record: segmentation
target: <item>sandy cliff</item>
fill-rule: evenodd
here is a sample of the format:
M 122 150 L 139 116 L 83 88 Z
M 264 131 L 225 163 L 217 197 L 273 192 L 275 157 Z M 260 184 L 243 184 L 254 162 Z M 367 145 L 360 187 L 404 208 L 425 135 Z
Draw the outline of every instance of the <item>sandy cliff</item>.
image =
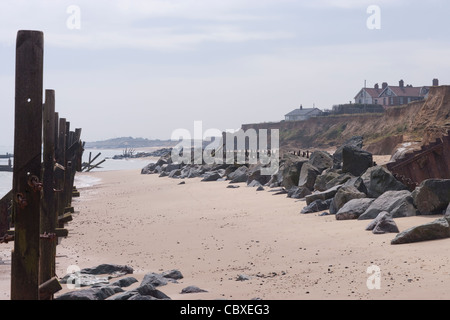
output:
M 259 129 L 280 129 L 280 146 L 282 150 L 294 150 L 307 148 L 336 146 L 355 135 L 363 135 L 366 147 L 376 154 L 390 154 L 398 143 L 416 141 L 427 143 L 439 137 L 450 129 L 450 86 L 431 87 L 428 98 L 423 101 L 415 102 L 402 106 L 389 108 L 384 114 L 345 115 L 313 118 L 303 121 L 251 124 L 242 125 L 243 131 L 250 128 Z

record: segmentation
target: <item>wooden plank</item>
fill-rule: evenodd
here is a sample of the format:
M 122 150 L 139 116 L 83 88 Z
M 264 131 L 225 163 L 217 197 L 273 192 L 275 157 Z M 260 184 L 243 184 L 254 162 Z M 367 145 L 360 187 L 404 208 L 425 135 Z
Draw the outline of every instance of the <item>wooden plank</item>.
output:
M 63 228 L 56 228 L 55 231 L 56 236 L 59 237 L 67 237 L 68 235 L 68 230 Z
M 40 231 L 41 234 L 47 233 L 50 234 L 55 232 L 57 217 L 55 202 L 54 183 L 54 168 L 55 146 L 55 94 L 54 90 L 45 90 L 45 103 L 43 109 L 43 172 L 43 196 L 41 200 L 41 208 Z M 43 283 L 55 276 L 55 271 L 56 241 L 49 241 L 45 240 L 40 242 L 40 276 L 39 283 Z M 50 299 L 53 297 L 46 294 L 39 299 Z
M 58 219 L 59 222 L 62 223 L 66 223 L 73 220 L 73 218 L 71 213 L 64 213 L 64 214 L 59 216 Z
M 64 152 L 65 154 L 65 163 L 64 165 L 66 169 L 65 168 L 64 175 L 64 182 L 61 194 L 62 196 L 62 205 L 64 209 L 66 207 L 70 204 L 68 203 L 69 199 L 68 193 L 71 192 L 70 178 L 71 172 L 71 159 L 70 155 L 68 151 L 71 145 L 70 136 L 71 138 L 70 129 L 70 122 L 66 120 L 66 124 L 65 147 L 66 147 Z M 61 223 L 59 227 L 62 227 Z
M 12 195 L 12 191 L 9 191 L 0 201 L 0 237 L 4 235 L 10 228 L 10 221 L 11 217 L 10 215 L 11 207 Z
M 63 166 L 67 164 L 65 163 L 66 139 L 66 118 L 60 118 L 58 132 L 59 132 L 58 137 L 58 144 L 55 155 L 57 163 Z M 57 196 L 57 211 L 58 215 L 63 214 L 65 206 L 64 201 L 64 187 L 65 171 L 61 170 L 55 170 L 55 184 L 57 191 L 58 189 Z
M 52 277 L 52 278 L 43 283 L 39 286 L 39 294 L 41 298 L 41 300 L 51 300 L 54 294 L 62 289 L 61 285 L 56 277 Z
M 39 300 L 39 274 L 40 206 L 40 192 L 33 187 L 32 177 L 40 177 L 41 169 L 42 123 L 43 60 L 43 33 L 39 31 L 26 31 L 22 30 L 17 33 L 16 48 L 15 115 L 13 191 L 15 216 L 15 235 L 14 248 L 12 254 L 11 281 L 11 300 Z

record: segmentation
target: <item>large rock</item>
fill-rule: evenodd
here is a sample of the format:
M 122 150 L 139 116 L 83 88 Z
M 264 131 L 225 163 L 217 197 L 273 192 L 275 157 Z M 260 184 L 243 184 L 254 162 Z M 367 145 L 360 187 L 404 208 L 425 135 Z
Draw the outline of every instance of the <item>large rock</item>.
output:
M 326 189 L 329 189 L 335 186 L 344 184 L 345 183 L 355 177 L 349 173 L 341 173 L 336 177 L 326 183 Z
M 288 190 L 288 194 L 287 196 L 288 198 L 301 199 L 311 194 L 311 192 L 308 188 L 304 187 L 293 186 L 292 188 Z
M 80 273 L 97 275 L 104 274 L 120 274 L 122 275 L 129 274 L 133 273 L 134 269 L 126 265 L 108 264 L 101 264 L 95 267 L 81 269 Z
M 150 273 L 145 274 L 143 279 L 141 282 L 140 286 L 144 286 L 148 284 L 150 284 L 155 287 L 163 286 L 167 284 L 169 281 L 169 279 L 167 278 L 162 274 L 152 272 Z
M 395 222 L 389 212 L 384 211 L 379 213 L 377 217 L 366 227 L 366 230 L 371 231 L 375 234 L 393 233 L 397 233 L 400 231 L 399 230 Z
M 229 182 L 231 183 L 237 183 L 246 182 L 248 178 L 248 167 L 245 166 L 241 166 L 234 171 L 228 174 L 227 179 L 232 181 Z
M 299 179 L 298 186 L 301 187 L 306 187 L 312 191 L 313 189 L 314 191 L 314 186 L 316 178 L 320 173 L 320 171 L 312 165 L 309 163 L 304 163 L 301 169 Z
M 449 205 L 447 207 L 445 214 L 444 213 L 445 216 L 450 218 L 450 202 Z
M 346 141 L 334 152 L 333 157 L 334 168 L 339 168 L 341 167 L 342 159 L 342 155 L 344 147 L 349 146 L 354 146 L 360 148 L 364 147 L 363 146 L 363 137 L 361 136 L 354 136 Z
M 449 222 L 448 218 L 443 217 L 431 222 L 418 226 L 412 227 L 399 233 L 391 242 L 391 244 L 400 244 L 417 242 L 422 241 L 426 241 L 446 238 L 450 238 L 450 229 Z
M 105 286 L 101 287 L 93 288 L 78 290 L 70 291 L 55 297 L 55 300 L 104 300 L 113 295 L 120 292 L 125 291 L 119 287 Z
M 333 157 L 328 153 L 324 151 L 315 151 L 311 153 L 311 154 L 308 162 L 313 166 L 319 170 L 321 172 L 322 172 L 326 169 L 331 168 L 333 165 Z
M 388 191 L 383 194 L 374 201 L 369 207 L 358 219 L 360 220 L 375 219 L 381 211 L 385 211 L 389 212 L 393 218 L 412 216 L 416 216 L 417 211 L 413 204 L 413 200 L 410 191 L 406 190 L 400 191 Z
M 203 179 L 201 181 L 209 182 L 210 181 L 216 181 L 221 178 L 221 175 L 216 171 L 212 171 L 214 172 L 209 172 L 205 173 Z
M 289 190 L 293 186 L 298 186 L 300 173 L 303 164 L 308 162 L 308 159 L 302 157 L 290 155 L 285 155 L 281 164 L 280 165 L 280 169 L 278 173 L 278 180 L 280 185 L 285 188 Z
M 364 151 L 357 147 L 353 146 L 345 146 L 342 151 L 342 169 L 343 173 L 348 172 L 355 176 L 359 176 L 365 172 L 369 168 L 373 166 L 373 158 L 371 153 Z
M 358 191 L 365 193 L 367 196 L 368 192 L 367 189 L 362 178 L 363 177 L 353 177 L 345 182 L 343 185 L 344 186 L 351 186 L 355 187 Z
M 436 214 L 440 214 L 444 213 L 450 201 L 450 179 L 429 179 L 424 181 L 413 191 L 412 196 L 414 200 L 415 205 L 421 214 L 425 215 Z
M 262 175 L 261 172 L 261 168 L 259 167 L 249 171 L 249 174 L 247 180 L 247 184 L 251 183 L 253 181 L 257 181 L 261 184 L 259 185 L 264 185 L 268 183 L 271 177 L 270 175 Z
M 353 199 L 355 199 L 366 198 L 366 194 L 362 192 L 361 192 L 353 186 L 342 186 L 337 192 L 332 201 L 330 205 L 330 214 L 335 214 L 348 202 Z
M 365 182 L 369 197 L 377 198 L 387 191 L 394 191 L 407 190 L 407 187 L 396 179 L 388 170 L 381 166 L 376 166 L 378 167 L 371 168 L 369 181 Z
M 342 187 L 342 185 L 338 185 L 331 188 L 321 192 L 315 192 L 305 197 L 306 203 L 308 205 L 314 201 L 317 200 L 325 200 L 333 198 L 336 194 L 338 190 Z
M 335 216 L 337 220 L 343 220 L 358 219 L 360 215 L 364 213 L 367 209 L 375 200 L 376 199 L 370 198 L 362 198 L 360 199 L 353 199 L 345 203 L 343 207 L 339 209 Z
M 165 294 L 159 290 L 155 288 L 152 284 L 148 283 L 143 285 L 142 285 L 135 289 L 137 292 L 139 294 L 143 296 L 150 296 L 157 299 L 162 300 L 170 300 L 170 298 Z
M 302 209 L 301 212 L 302 214 L 318 212 L 326 210 L 328 210 L 330 206 L 332 199 L 324 200 L 317 199 Z
M 324 191 L 328 189 L 327 187 L 327 183 L 328 183 L 334 179 L 339 177 L 340 175 L 339 173 L 334 171 L 324 170 L 321 175 L 317 176 L 316 179 L 314 186 L 314 190 L 320 191 Z

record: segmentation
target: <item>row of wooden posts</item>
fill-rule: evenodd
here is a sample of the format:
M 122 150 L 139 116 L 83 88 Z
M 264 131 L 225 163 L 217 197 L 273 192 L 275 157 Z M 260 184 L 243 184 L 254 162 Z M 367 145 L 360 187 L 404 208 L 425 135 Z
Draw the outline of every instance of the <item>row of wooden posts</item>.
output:
M 72 197 L 79 195 L 74 187 L 74 179 L 76 171 L 80 171 L 84 144 L 80 139 L 81 129 L 70 130 L 70 122 L 55 112 L 55 90 L 45 90 L 45 103 L 43 99 L 43 33 L 39 31 L 18 31 L 16 45 L 14 157 L 12 190 L 0 201 L 0 242 L 14 241 L 14 248 L 11 255 L 11 290 L 10 299 L 15 300 L 45 300 L 52 299 L 54 294 L 61 289 L 55 270 L 56 248 L 58 237 L 66 237 L 68 233 L 63 224 L 73 219 Z

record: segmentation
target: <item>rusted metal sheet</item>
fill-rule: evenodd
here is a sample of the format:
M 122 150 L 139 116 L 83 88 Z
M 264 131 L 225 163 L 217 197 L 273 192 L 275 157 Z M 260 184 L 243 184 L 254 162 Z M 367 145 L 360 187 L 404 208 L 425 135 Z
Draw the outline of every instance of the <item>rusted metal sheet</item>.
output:
M 406 154 L 404 158 L 395 161 L 387 164 L 387 168 L 391 171 L 396 178 L 407 186 L 411 191 L 423 181 L 431 178 L 440 179 L 450 179 L 450 129 L 447 134 L 434 142 L 424 146 L 419 150 Z

